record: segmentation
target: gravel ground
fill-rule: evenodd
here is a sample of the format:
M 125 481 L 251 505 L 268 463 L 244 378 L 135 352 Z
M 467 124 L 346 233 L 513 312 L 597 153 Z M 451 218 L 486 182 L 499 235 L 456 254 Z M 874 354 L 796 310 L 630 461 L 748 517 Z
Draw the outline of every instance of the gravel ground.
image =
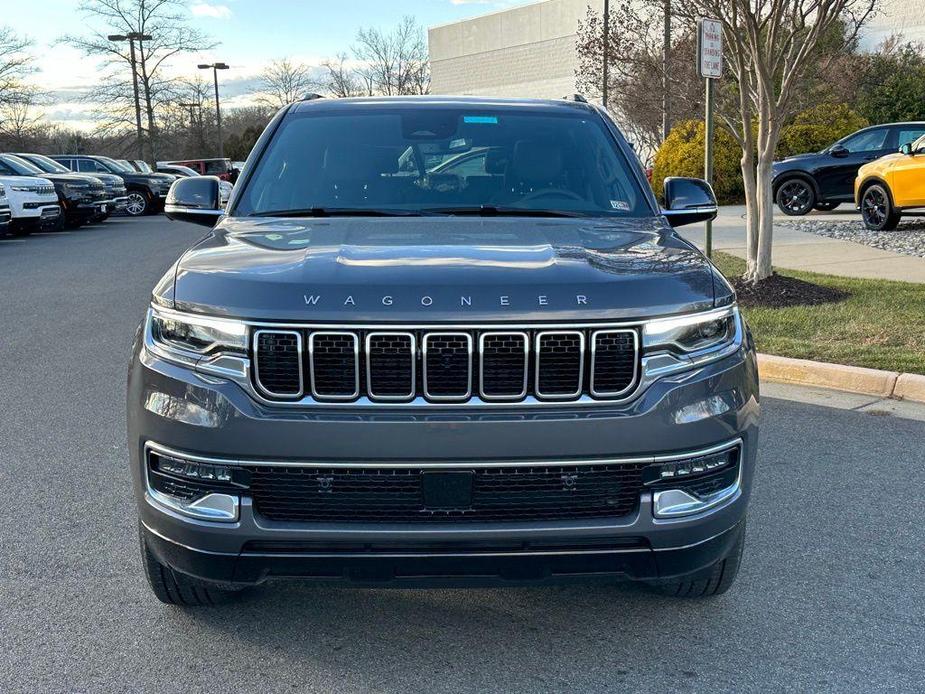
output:
M 901 254 L 921 257 L 925 257 L 925 218 L 913 218 L 902 221 L 896 230 L 879 232 L 866 229 L 859 218 L 851 221 L 843 220 L 834 220 L 820 215 L 805 219 L 780 221 L 777 224 L 805 232 L 840 240 L 850 241 Z
M 125 375 L 132 335 L 146 307 L 151 286 L 183 249 L 205 233 L 204 228 L 147 218 L 111 221 L 76 232 L 0 240 L 0 600 L 0 692 L 325 692 L 816 692 L 922 691 L 922 664 L 925 659 L 925 557 L 920 518 L 925 450 L 922 421 L 763 398 L 762 440 L 742 570 L 735 588 L 719 599 L 695 602 L 667 600 L 632 586 L 567 586 L 551 588 L 413 591 L 322 588 L 283 582 L 253 591 L 243 602 L 210 610 L 181 610 L 156 603 L 141 575 L 125 438 Z

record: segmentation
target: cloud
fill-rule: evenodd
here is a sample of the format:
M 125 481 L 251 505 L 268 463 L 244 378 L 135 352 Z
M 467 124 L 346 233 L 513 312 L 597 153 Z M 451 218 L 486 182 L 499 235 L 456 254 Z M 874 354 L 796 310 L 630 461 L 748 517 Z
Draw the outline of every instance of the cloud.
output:
M 455 5 L 459 5 L 476 4 L 481 5 L 492 4 L 490 0 L 450 0 L 451 4 Z
M 226 5 L 212 4 L 204 2 L 197 2 L 191 6 L 191 11 L 194 16 L 221 19 L 229 19 L 232 13 L 230 8 Z

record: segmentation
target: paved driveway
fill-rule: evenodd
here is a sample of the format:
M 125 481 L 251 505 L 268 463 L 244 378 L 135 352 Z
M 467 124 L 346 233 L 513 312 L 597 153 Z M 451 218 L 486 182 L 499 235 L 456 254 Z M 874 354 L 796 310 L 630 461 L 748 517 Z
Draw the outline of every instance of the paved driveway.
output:
M 124 381 L 131 337 L 145 307 L 149 288 L 183 248 L 203 233 L 199 228 L 149 218 L 118 221 L 73 233 L 0 243 L 0 692 L 56 692 L 499 691 L 920 691 L 925 645 L 925 557 L 921 529 L 925 426 L 921 421 L 765 398 L 763 440 L 743 568 L 737 586 L 724 597 L 704 602 L 679 602 L 657 597 L 632 586 L 420 591 L 323 588 L 284 583 L 255 590 L 241 603 L 212 610 L 184 611 L 157 604 L 142 580 L 135 538 L 135 520 L 124 441 Z

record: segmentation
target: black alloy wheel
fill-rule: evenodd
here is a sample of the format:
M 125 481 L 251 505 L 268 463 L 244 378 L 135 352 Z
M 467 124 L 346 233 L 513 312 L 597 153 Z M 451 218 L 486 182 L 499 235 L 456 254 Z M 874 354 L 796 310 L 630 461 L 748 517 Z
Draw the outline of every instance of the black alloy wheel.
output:
M 786 181 L 779 187 L 776 197 L 776 202 L 781 211 L 790 216 L 803 216 L 813 209 L 816 203 L 815 193 L 811 185 L 803 179 L 791 179 Z
M 887 231 L 894 230 L 898 225 L 901 215 L 896 211 L 886 188 L 880 184 L 875 184 L 868 187 L 864 192 L 861 199 L 861 213 L 865 226 L 869 229 L 877 231 Z

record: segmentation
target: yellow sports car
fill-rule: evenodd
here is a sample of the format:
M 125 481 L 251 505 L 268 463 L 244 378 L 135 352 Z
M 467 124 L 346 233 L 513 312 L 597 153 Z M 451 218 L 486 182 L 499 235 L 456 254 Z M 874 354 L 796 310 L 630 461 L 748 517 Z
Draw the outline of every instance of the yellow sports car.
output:
M 916 208 L 925 208 L 925 135 L 911 143 L 903 144 L 898 153 L 885 156 L 861 167 L 855 180 L 855 201 L 861 212 L 864 223 L 871 230 L 891 230 L 896 228 L 903 212 Z

